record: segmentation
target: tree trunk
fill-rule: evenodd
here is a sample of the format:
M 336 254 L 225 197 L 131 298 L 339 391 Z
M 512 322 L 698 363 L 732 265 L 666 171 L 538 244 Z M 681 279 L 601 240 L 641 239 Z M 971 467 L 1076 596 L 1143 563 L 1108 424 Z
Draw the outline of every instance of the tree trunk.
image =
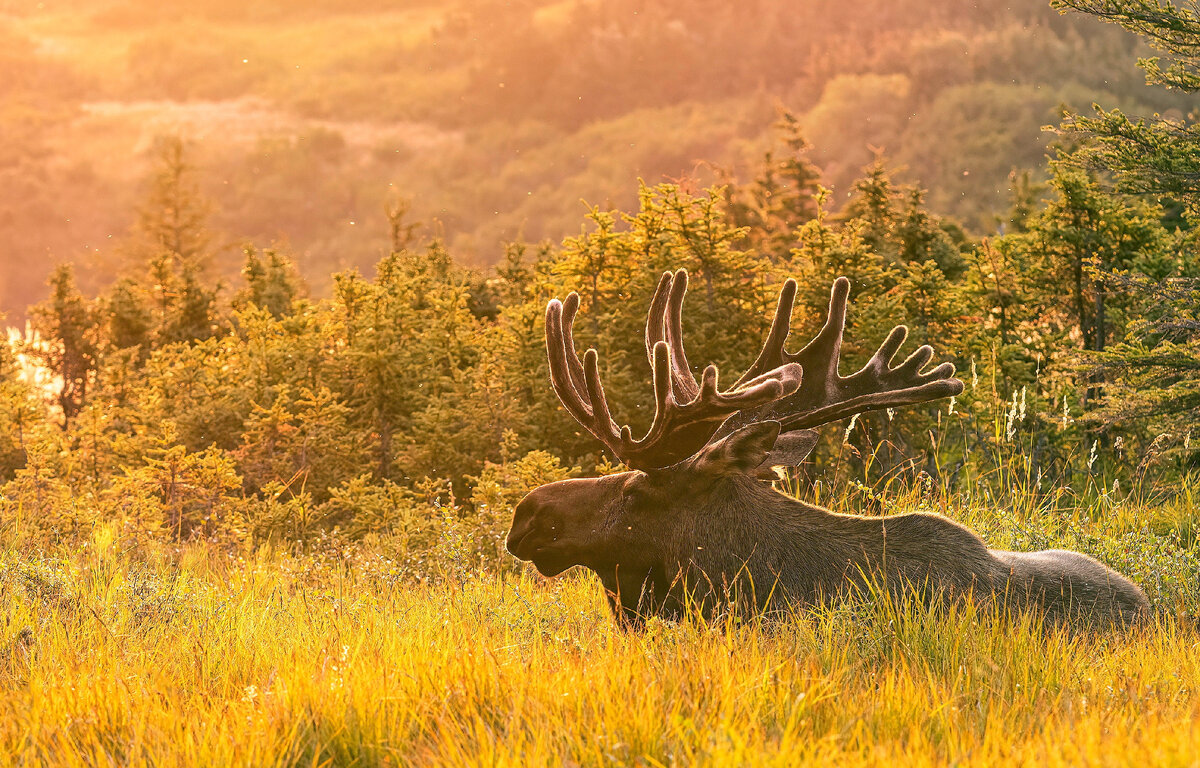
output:
M 392 451 L 393 429 L 391 422 L 386 413 L 381 410 L 377 421 L 377 427 L 379 435 L 378 446 L 378 455 L 377 480 L 387 479 L 390 475 L 392 459 Z
M 1083 255 L 1077 252 L 1073 261 L 1073 295 L 1077 320 L 1080 330 L 1084 349 L 1091 349 L 1091 335 L 1089 331 L 1086 315 L 1086 308 L 1083 287 Z
M 1106 343 L 1106 313 L 1105 300 L 1106 296 L 1102 282 L 1098 278 L 1094 283 L 1093 288 L 1095 292 L 1093 328 L 1093 342 L 1092 349 L 1099 353 L 1104 351 Z M 1102 395 L 1103 376 L 1098 370 L 1090 374 L 1090 384 L 1088 392 L 1089 398 L 1098 400 Z

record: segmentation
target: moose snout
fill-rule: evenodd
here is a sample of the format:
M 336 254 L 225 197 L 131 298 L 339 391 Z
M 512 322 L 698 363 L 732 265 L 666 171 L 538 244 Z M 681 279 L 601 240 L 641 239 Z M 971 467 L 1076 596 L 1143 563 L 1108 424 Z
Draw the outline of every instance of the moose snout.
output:
M 509 553 L 519 558 L 524 559 L 518 551 L 520 544 L 533 530 L 535 503 L 527 496 L 515 508 L 513 521 L 506 542 L 506 548 Z
M 620 487 L 620 474 L 598 479 L 567 479 L 541 486 L 530 492 L 514 509 L 513 520 L 506 542 L 506 550 L 520 560 L 531 561 L 544 576 L 554 576 L 575 565 L 585 565 L 591 562 L 601 544 L 598 533 L 612 490 Z

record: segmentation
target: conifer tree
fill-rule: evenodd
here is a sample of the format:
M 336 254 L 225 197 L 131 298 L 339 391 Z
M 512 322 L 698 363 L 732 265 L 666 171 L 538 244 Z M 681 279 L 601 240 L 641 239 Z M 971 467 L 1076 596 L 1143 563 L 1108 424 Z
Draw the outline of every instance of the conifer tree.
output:
M 1110 289 L 1135 296 L 1151 297 L 1140 306 L 1138 316 L 1131 324 L 1125 339 L 1092 359 L 1111 382 L 1103 406 L 1095 417 L 1115 426 L 1171 436 L 1174 446 L 1191 453 L 1191 444 L 1200 433 L 1196 428 L 1200 421 L 1200 359 L 1197 340 L 1200 335 L 1200 280 L 1177 278 L 1165 281 L 1128 273 L 1109 277 Z
M 872 164 L 866 167 L 866 175 L 856 181 L 853 186 L 853 193 L 843 212 L 843 217 L 857 219 L 859 234 L 867 248 L 890 263 L 896 263 L 900 258 L 893 234 L 900 215 L 896 203 L 896 190 L 884 158 L 878 155 Z
M 1018 234 L 1027 230 L 1030 221 L 1038 208 L 1039 196 L 1043 190 L 1043 185 L 1035 182 L 1030 169 L 1019 171 L 1014 170 L 1009 176 L 1009 211 L 1001 222 L 1000 234 L 1013 233 Z
M 155 165 L 147 193 L 139 209 L 135 233 L 138 238 L 137 246 L 153 257 L 162 254 L 171 254 L 179 266 L 186 265 L 202 269 L 209 268 L 211 235 L 207 228 L 212 205 L 201 193 L 194 177 L 196 170 L 188 158 L 186 145 L 179 136 L 163 136 L 156 141 L 153 152 Z
M 56 403 L 60 410 L 64 431 L 86 403 L 97 366 L 98 352 L 98 331 L 94 308 L 76 287 L 73 270 L 70 265 L 59 265 L 49 279 L 50 296 L 31 310 L 33 328 L 39 337 L 29 351 L 59 379 Z
M 28 385 L 21 377 L 19 363 L 12 345 L 8 340 L 0 340 L 0 481 L 9 481 L 26 462 L 27 444 L 39 422 L 39 410 L 35 403 L 33 393 Z
M 176 136 L 159 138 L 155 148 L 155 167 L 134 228 L 133 254 L 149 267 L 149 290 L 155 305 L 155 343 L 159 345 L 200 340 L 211 337 L 220 328 L 217 313 L 217 296 L 220 287 L 211 282 L 212 256 L 210 248 L 212 237 L 207 224 L 213 206 L 201 193 L 183 140 Z
M 783 111 L 775 125 L 776 145 L 764 152 L 756 178 L 751 184 L 741 185 L 728 181 L 726 185 L 730 219 L 734 227 L 742 230 L 746 246 L 776 263 L 786 260 L 794 241 L 795 229 L 816 216 L 820 174 L 808 156 L 812 146 L 803 135 L 798 118 L 790 111 Z
M 1090 138 L 1075 154 L 1076 158 L 1114 173 L 1120 190 L 1175 199 L 1185 204 L 1190 215 L 1200 215 L 1200 125 L 1193 114 L 1182 120 L 1160 116 L 1132 118 L 1117 109 L 1107 110 L 1097 106 L 1095 116 L 1070 115 L 1063 125 L 1063 130 Z M 1168 0 L 1053 0 L 1052 4 L 1062 11 L 1074 10 L 1117 24 L 1139 35 L 1152 47 L 1166 55 L 1167 59 L 1157 56 L 1142 59 L 1137 63 L 1145 70 L 1148 83 L 1187 93 L 1200 93 L 1200 9 L 1195 0 L 1185 0 L 1177 4 Z
M 924 204 L 924 193 L 919 188 L 913 188 L 908 191 L 898 220 L 895 225 L 899 262 L 908 264 L 932 261 L 946 278 L 953 280 L 959 277 L 965 269 L 965 261 L 959 244 L 952 237 L 949 231 L 930 215 Z
M 292 313 L 292 304 L 302 292 L 302 284 L 293 261 L 275 248 L 260 251 L 252 246 L 244 248 L 245 260 L 242 272 L 245 285 L 234 298 L 233 305 L 238 308 L 251 304 L 261 307 L 277 318 Z
M 157 338 L 159 344 L 202 341 L 216 335 L 220 330 L 217 308 L 218 288 L 206 284 L 198 268 L 189 265 L 183 267 L 173 283 L 175 291 L 165 301 L 166 311 L 159 326 Z
M 1129 425 L 1145 417 L 1156 427 L 1169 430 L 1185 444 L 1198 413 L 1193 384 L 1200 361 L 1200 267 L 1194 233 L 1176 234 L 1172 247 L 1161 248 L 1158 270 L 1133 266 L 1129 271 L 1098 275 L 1102 290 L 1119 293 L 1138 309 L 1125 338 L 1111 349 L 1096 344 L 1089 361 L 1099 366 L 1099 374 L 1116 379 L 1099 416 Z M 1084 139 L 1069 159 L 1111 173 L 1119 190 L 1179 202 L 1185 209 L 1182 217 L 1173 216 L 1175 226 L 1186 230 L 1200 214 L 1200 126 L 1194 113 L 1181 120 L 1160 116 L 1131 118 L 1120 111 L 1097 107 L 1095 116 L 1070 115 L 1061 128 Z M 1139 60 L 1149 83 L 1188 93 L 1200 93 L 1200 7 L 1192 0 L 1177 4 L 1167 0 L 1054 0 L 1053 4 L 1062 11 L 1075 10 L 1121 26 L 1142 36 L 1149 45 L 1167 55 Z
M 1058 304 L 1071 326 L 1065 330 L 1076 338 L 1080 349 L 1102 353 L 1123 326 L 1121 315 L 1129 306 L 1121 295 L 1110 296 L 1103 277 L 1116 271 L 1130 270 L 1157 277 L 1169 276 L 1173 268 L 1167 233 L 1160 224 L 1162 210 L 1137 201 L 1127 202 L 1104 192 L 1091 175 L 1063 163 L 1055 165 L 1051 186 L 1055 195 L 1045 209 L 1031 222 L 1029 231 L 1021 236 L 1029 263 L 1047 289 L 1040 299 L 1046 305 Z
M 872 339 L 879 338 L 890 329 L 890 319 L 894 319 L 892 290 L 898 281 L 897 268 L 867 241 L 871 225 L 861 217 L 849 216 L 835 222 L 824 208 L 829 194 L 824 189 L 817 199 L 820 205 L 816 218 L 804 224 L 797 232 L 798 246 L 793 249 L 788 274 L 797 278 L 799 285 L 794 335 L 798 338 L 811 338 L 820 330 L 829 303 L 829 287 L 838 277 L 845 276 L 851 281 L 854 312 L 848 315 L 842 356 L 846 367 L 864 362 L 874 350 L 869 348 Z M 874 231 L 875 236 L 884 237 L 886 232 Z
M 378 263 L 376 280 L 368 281 L 353 272 L 335 276 L 334 331 L 346 340 L 334 363 L 335 392 L 353 410 L 355 425 L 369 435 L 376 479 L 410 477 L 407 467 L 396 464 L 423 436 L 412 433 L 414 417 L 426 408 L 459 392 L 461 379 L 479 354 L 473 347 L 480 322 L 469 312 L 466 274 L 455 268 L 443 244 L 434 240 L 421 252 L 403 251 L 387 255 Z

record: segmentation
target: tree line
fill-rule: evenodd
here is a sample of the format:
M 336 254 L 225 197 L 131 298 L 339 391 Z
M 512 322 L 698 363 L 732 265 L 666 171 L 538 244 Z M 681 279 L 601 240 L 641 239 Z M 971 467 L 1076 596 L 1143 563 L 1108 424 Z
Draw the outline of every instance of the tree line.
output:
M 691 361 L 733 373 L 753 361 L 784 278 L 800 282 L 793 339 L 807 339 L 820 327 L 833 278 L 845 274 L 853 283 L 844 365 L 862 363 L 894 323 L 910 325 L 912 347 L 928 342 L 958 366 L 968 390 L 948 405 L 858 417 L 830 435 L 801 475 L 812 489 L 850 483 L 871 504 L 877 487 L 897 479 L 973 488 L 993 477 L 992 494 L 1014 481 L 1036 488 L 1129 489 L 1165 472 L 1189 472 L 1196 407 L 1198 261 L 1191 190 L 1166 184 L 1156 199 L 1126 194 L 1123 179 L 1145 184 L 1147 169 L 1118 166 L 1127 132 L 1102 113 L 1098 123 L 1070 122 L 1046 184 L 1014 172 L 1001 235 L 981 239 L 928 210 L 921 188 L 896 184 L 882 156 L 864 170 L 845 205 L 834 213 L 795 117 L 783 113 L 775 142 L 752 177 L 701 190 L 669 183 L 640 186 L 636 210 L 591 209 L 578 235 L 557 243 L 511 243 L 500 265 L 487 272 L 461 266 L 438 237 L 421 237 L 402 204 L 388 209 L 391 244 L 370 279 L 352 270 L 335 275 L 330 298 L 313 299 L 286 251 L 246 246 L 240 282 L 225 286 L 211 277 L 208 205 L 196 189 L 184 142 L 164 139 L 131 247 L 135 265 L 98 296 L 84 296 L 69 265 L 54 270 L 49 298 L 31 310 L 30 332 L 0 348 L 0 471 L 3 513 L 41 522 L 49 532 L 71 531 L 97 516 L 176 537 L 299 539 L 333 531 L 353 538 L 386 532 L 429 544 L 465 515 L 493 546 L 514 501 L 529 486 L 576 472 L 611 471 L 611 459 L 562 412 L 550 388 L 542 336 L 545 302 L 575 289 L 582 299 L 578 344 L 598 348 L 613 414 L 639 429 L 650 420 L 649 369 L 643 345 L 644 310 L 662 271 L 687 267 L 694 282 L 683 316 Z M 1161 152 L 1187 152 L 1176 137 Z

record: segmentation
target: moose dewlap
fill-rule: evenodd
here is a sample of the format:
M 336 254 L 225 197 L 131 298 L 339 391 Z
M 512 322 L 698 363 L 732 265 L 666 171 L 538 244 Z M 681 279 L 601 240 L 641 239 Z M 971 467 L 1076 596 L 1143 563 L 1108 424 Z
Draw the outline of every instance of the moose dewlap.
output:
M 843 277 L 834 282 L 826 325 L 799 353 L 785 351 L 797 284 L 788 279 L 781 291 L 776 314 L 759 358 L 726 390 L 719 389 L 716 366 L 707 366 L 698 382 L 687 363 L 682 338 L 682 312 L 688 273 L 664 273 L 652 301 L 646 325 L 646 349 L 653 371 L 655 414 L 647 434 L 639 439 L 613 421 L 606 401 L 595 349 L 578 358 L 571 329 L 580 303 L 576 293 L 547 307 L 546 336 L 552 385 L 566 410 L 632 470 L 600 478 L 566 480 L 538 487 L 517 506 L 506 546 L 515 557 L 530 561 L 548 577 L 580 564 L 599 574 L 616 617 L 636 623 L 649 614 L 673 618 L 695 609 L 708 614 L 725 609 L 768 611 L 791 605 L 812 605 L 875 582 L 890 590 L 957 596 L 1043 610 L 1050 617 L 1126 624 L 1148 611 L 1148 601 L 1137 585 L 1090 557 L 1071 551 L 1012 552 L 989 549 L 974 532 L 942 516 L 921 513 L 877 518 L 837 514 L 781 494 L 764 480 L 772 466 L 798 466 L 817 442 L 813 428 L 862 412 L 922 403 L 959 394 L 964 389 L 948 362 L 923 372 L 934 351 L 923 345 L 897 366 L 891 365 L 908 332 L 903 325 L 893 329 L 863 369 L 844 377 L 838 371 L 850 283 Z

